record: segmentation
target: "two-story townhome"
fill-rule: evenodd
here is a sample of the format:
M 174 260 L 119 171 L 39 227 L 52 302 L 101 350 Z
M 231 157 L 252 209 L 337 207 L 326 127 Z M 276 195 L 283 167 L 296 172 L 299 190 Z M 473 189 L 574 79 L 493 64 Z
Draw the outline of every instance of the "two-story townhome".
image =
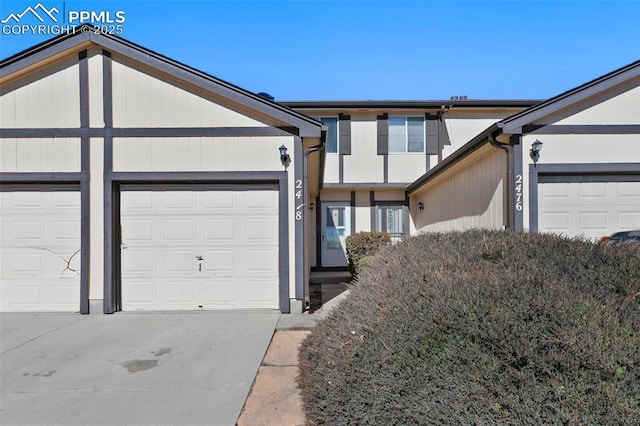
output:
M 285 313 L 302 311 L 309 299 L 310 271 L 346 269 L 345 238 L 354 231 L 388 231 L 396 240 L 419 232 L 476 227 L 562 232 L 568 235 L 605 235 L 615 230 L 640 228 L 640 61 L 546 101 L 474 100 L 461 96 L 435 101 L 280 101 L 248 91 L 114 35 L 91 30 L 62 35 L 0 61 L 0 311 L 102 312 L 231 309 L 275 309 Z
M 345 238 L 352 233 L 362 231 L 381 231 L 389 233 L 395 241 L 416 232 L 414 223 L 409 214 L 409 200 L 406 194 L 406 187 L 476 135 L 496 122 L 536 103 L 529 100 L 468 100 L 465 95 L 447 100 L 421 101 L 296 101 L 280 103 L 322 122 L 327 128 L 326 153 L 321 191 L 311 202 L 314 207 L 310 220 L 311 228 L 315 230 L 310 237 L 311 267 L 321 269 L 348 266 L 345 254 Z

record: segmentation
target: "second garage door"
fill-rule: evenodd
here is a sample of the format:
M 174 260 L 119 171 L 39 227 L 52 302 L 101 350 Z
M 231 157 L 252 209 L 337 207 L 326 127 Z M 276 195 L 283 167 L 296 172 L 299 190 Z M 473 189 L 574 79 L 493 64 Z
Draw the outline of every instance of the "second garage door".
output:
M 80 221 L 80 192 L 74 187 L 54 187 L 28 188 L 18 187 L 5 187 L 0 193 L 0 311 L 63 312 L 78 312 L 80 304 Z
M 121 254 L 122 258 L 121 281 L 122 310 L 197 310 L 201 309 L 278 308 L 278 187 L 266 186 L 234 187 L 208 187 L 192 188 L 176 187 L 161 187 L 147 188 L 123 187 L 121 194 Z
M 539 231 L 559 233 L 569 236 L 584 236 L 591 239 L 598 239 L 604 236 L 620 230 L 640 229 L 640 182 L 564 182 L 539 184 Z

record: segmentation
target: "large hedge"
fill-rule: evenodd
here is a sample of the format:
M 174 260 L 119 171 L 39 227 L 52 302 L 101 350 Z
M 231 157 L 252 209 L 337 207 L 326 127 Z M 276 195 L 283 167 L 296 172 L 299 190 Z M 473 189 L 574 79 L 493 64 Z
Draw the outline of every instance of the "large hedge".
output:
M 470 231 L 462 233 L 426 234 L 386 248 L 361 273 L 348 298 L 314 329 L 300 350 L 301 373 L 299 378 L 309 423 L 330 425 L 465 424 L 501 424 L 640 425 L 640 245 L 607 245 L 549 235 L 492 231 Z

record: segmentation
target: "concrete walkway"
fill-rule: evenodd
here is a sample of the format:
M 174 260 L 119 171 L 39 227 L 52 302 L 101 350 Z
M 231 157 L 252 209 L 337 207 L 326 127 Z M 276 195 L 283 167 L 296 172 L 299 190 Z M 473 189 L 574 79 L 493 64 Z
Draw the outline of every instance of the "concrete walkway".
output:
M 0 314 L 0 371 L 1 389 L 0 425 L 41 425 L 45 424 L 84 425 L 234 425 L 238 418 L 281 314 L 269 311 L 220 312 L 143 314 L 122 313 L 111 315 L 43 314 Z
M 264 358 L 237 424 L 239 426 L 295 426 L 307 424 L 300 389 L 297 383 L 297 377 L 300 373 L 298 366 L 298 353 L 300 346 L 316 324 L 348 296 L 349 292 L 342 287 L 340 292 L 331 295 L 318 311 L 311 314 L 297 314 L 283 315 L 278 322 L 275 333 Z

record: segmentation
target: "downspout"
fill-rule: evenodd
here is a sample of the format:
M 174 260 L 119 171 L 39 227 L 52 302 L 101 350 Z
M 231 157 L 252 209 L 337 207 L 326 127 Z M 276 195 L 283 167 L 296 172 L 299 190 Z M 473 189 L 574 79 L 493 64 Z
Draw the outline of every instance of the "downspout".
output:
M 317 145 L 309 147 L 304 151 L 303 164 L 303 186 L 305 194 L 304 225 L 305 250 L 304 251 L 304 284 L 302 289 L 296 289 L 297 291 L 302 290 L 301 298 L 303 298 L 305 303 L 305 307 L 308 308 L 310 302 L 309 289 L 309 283 L 310 279 L 309 275 L 310 255 L 310 240 L 306 237 L 310 235 L 310 216 L 309 205 L 310 201 L 308 187 L 308 159 L 309 155 L 315 152 L 323 151 L 325 149 L 326 137 L 328 131 L 328 127 L 323 125 L 321 130 L 320 143 Z M 322 175 L 318 178 L 322 181 L 323 176 Z M 323 172 L 322 167 L 320 171 L 321 175 Z M 316 206 L 316 208 L 320 208 L 320 206 Z M 296 294 L 296 298 L 298 298 L 298 294 Z
M 501 144 L 496 141 L 493 133 L 488 135 L 488 139 L 491 146 L 502 150 L 507 154 L 506 198 L 506 205 L 504 209 L 506 216 L 506 224 L 504 225 L 505 229 L 514 229 L 514 220 L 515 216 L 512 208 L 513 204 L 513 190 L 512 186 L 514 181 L 513 176 L 514 172 L 513 167 L 513 147 L 510 145 Z

